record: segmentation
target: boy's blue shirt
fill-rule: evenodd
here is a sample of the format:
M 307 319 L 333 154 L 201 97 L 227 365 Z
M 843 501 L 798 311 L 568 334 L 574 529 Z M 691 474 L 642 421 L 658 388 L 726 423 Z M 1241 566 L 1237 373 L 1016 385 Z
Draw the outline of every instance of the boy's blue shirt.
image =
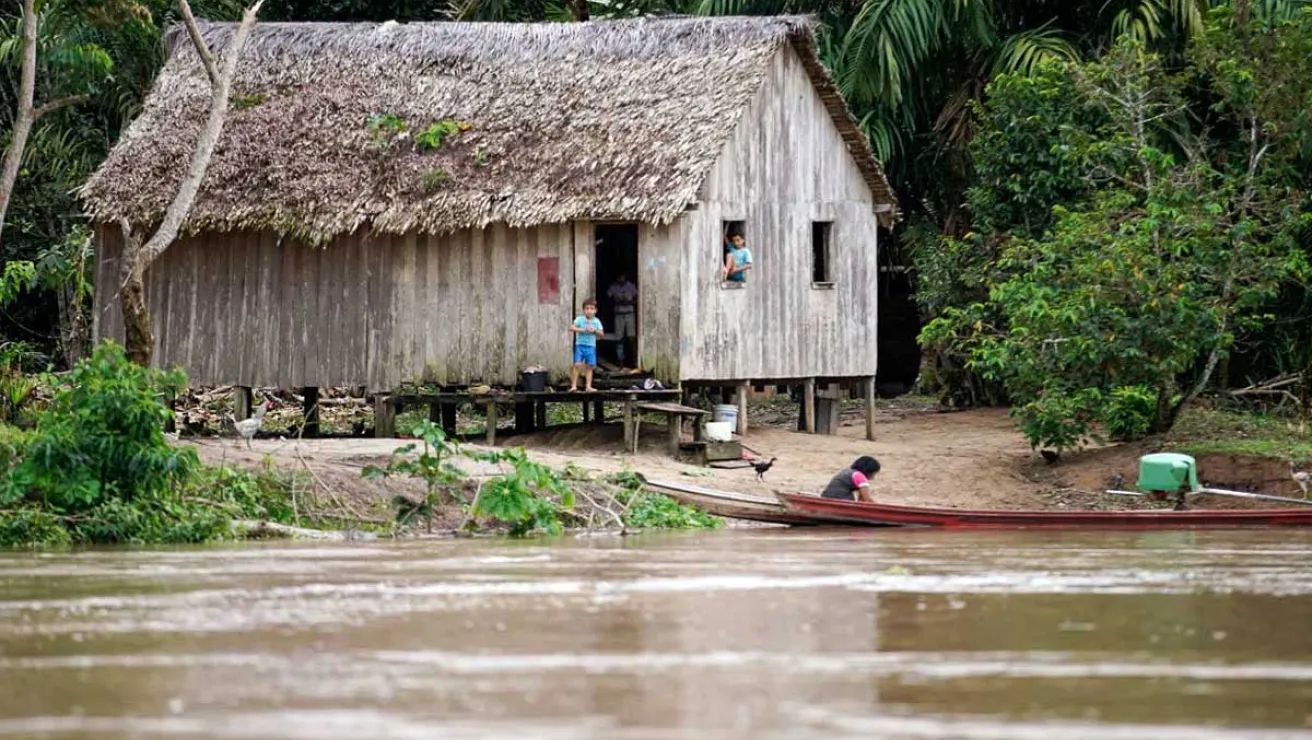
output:
M 604 330 L 600 320 L 596 318 L 588 319 L 584 316 L 578 316 L 575 320 L 573 325 L 578 328 L 583 329 L 589 329 Z M 575 335 L 577 344 L 581 346 L 596 346 L 597 335 L 589 333 L 580 333 Z
M 741 267 L 752 264 L 752 257 L 749 249 L 745 247 L 741 248 L 734 247 L 730 247 L 730 252 L 734 259 L 735 267 Z M 745 281 L 745 273 L 741 272 L 735 272 L 729 276 L 729 280 L 736 281 Z

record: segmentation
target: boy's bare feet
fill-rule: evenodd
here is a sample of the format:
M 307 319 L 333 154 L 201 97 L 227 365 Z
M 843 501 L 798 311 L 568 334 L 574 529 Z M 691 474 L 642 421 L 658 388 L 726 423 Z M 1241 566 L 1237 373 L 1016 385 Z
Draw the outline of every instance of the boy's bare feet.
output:
M 585 387 L 585 392 L 596 392 L 596 389 L 592 387 L 587 387 L 586 389 Z
M 572 392 L 576 392 L 579 390 L 575 387 L 570 387 L 567 392 L 574 393 Z

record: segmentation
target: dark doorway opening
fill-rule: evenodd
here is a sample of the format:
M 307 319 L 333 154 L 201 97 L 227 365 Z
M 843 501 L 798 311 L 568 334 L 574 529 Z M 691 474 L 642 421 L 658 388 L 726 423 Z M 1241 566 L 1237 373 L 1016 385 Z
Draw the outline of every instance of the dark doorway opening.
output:
M 638 323 L 636 295 L 620 286 L 619 278 L 624 276 L 631 285 L 640 290 L 638 274 L 638 225 L 631 223 L 597 224 L 595 228 L 595 281 L 599 313 L 606 333 L 598 347 L 598 359 L 622 367 L 637 367 Z

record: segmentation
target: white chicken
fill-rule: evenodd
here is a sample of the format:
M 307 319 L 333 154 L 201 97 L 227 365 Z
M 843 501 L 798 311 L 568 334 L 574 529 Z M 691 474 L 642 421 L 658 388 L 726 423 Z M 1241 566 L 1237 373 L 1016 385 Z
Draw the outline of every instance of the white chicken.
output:
M 1309 497 L 1309 492 L 1312 487 L 1312 472 L 1297 470 L 1291 460 L 1290 463 L 1290 472 L 1293 479 L 1300 488 L 1305 498 Z
M 250 418 L 238 421 L 230 414 L 225 415 L 232 424 L 237 432 L 246 441 L 246 445 L 250 450 L 250 441 L 260 429 L 265 415 L 269 409 L 273 407 L 273 401 L 267 400 L 256 406 Z

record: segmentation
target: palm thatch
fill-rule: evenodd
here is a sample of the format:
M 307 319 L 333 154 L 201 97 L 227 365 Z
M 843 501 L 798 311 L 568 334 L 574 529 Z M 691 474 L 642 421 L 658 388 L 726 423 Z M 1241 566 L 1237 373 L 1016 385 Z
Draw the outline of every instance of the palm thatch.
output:
M 500 222 L 513 226 L 605 218 L 667 223 L 684 211 L 761 83 L 772 55 L 788 42 L 797 49 L 879 202 L 894 203 L 879 166 L 814 50 L 811 24 L 801 17 L 774 18 L 679 18 L 564 24 L 421 23 L 417 24 L 261 24 L 249 39 L 234 85 L 232 111 L 185 230 L 269 229 L 318 242 L 366 226 L 376 231 L 441 233 Z M 160 218 L 180 180 L 206 113 L 208 81 L 191 45 L 176 31 L 171 37 L 173 52 L 137 119 L 81 193 L 89 211 L 97 220 L 152 224 Z M 231 24 L 208 24 L 202 31 L 211 48 L 224 49 L 236 28 Z M 437 145 L 424 131 L 444 133 Z

